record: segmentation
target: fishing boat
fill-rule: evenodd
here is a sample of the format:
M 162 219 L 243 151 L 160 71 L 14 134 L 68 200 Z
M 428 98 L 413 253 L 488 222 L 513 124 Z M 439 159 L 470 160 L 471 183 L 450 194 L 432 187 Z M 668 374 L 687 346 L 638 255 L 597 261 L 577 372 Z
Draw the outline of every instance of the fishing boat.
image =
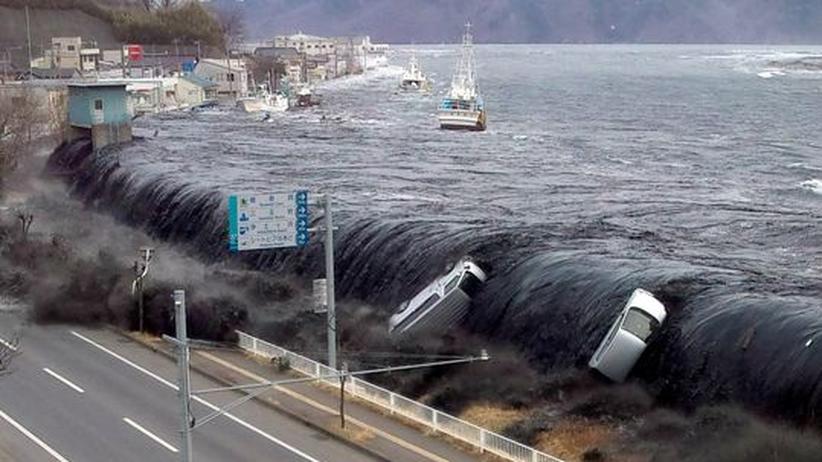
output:
M 237 101 L 237 105 L 245 112 L 253 113 L 254 112 L 286 112 L 289 108 L 289 99 L 284 95 L 279 92 L 271 93 L 266 85 L 260 85 L 253 96 L 246 98 L 242 98 Z
M 465 27 L 462 44 L 462 52 L 452 79 L 451 87 L 447 95 L 441 102 L 438 109 L 438 117 L 441 128 L 446 129 L 482 131 L 486 129 L 486 112 L 477 81 L 471 30 L 471 26 L 468 22 Z
M 430 89 L 430 81 L 422 71 L 416 58 L 413 54 L 409 60 L 408 66 L 403 74 L 400 86 L 401 89 L 415 91 L 426 91 Z

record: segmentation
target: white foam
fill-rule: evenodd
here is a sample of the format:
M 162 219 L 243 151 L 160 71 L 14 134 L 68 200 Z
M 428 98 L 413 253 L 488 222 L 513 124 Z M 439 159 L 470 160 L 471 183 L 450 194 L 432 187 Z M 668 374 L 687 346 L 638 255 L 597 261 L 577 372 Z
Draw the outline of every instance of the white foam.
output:
M 319 89 L 331 91 L 363 86 L 373 81 L 391 78 L 395 78 L 401 76 L 404 71 L 402 67 L 394 65 L 389 65 L 374 69 L 370 69 L 363 74 L 348 76 L 323 82 L 316 85 L 316 88 Z
M 818 179 L 813 179 L 804 181 L 800 184 L 802 188 L 811 192 L 822 195 L 822 180 Z

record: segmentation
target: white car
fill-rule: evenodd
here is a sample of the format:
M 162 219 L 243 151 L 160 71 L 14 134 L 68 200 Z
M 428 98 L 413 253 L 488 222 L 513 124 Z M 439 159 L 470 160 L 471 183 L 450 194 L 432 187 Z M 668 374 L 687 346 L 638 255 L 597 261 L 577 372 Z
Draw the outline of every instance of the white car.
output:
M 389 321 L 389 332 L 395 336 L 408 333 L 424 331 L 430 333 L 443 332 L 454 325 L 462 321 L 467 313 L 472 298 L 487 279 L 485 272 L 470 259 L 464 258 L 449 272 L 436 280 L 411 299 L 403 303 Z
M 664 305 L 660 302 L 649 292 L 642 289 L 636 289 L 633 293 L 589 362 L 589 366 L 615 382 L 623 382 L 626 378 L 646 348 L 648 340 L 664 321 L 667 315 Z

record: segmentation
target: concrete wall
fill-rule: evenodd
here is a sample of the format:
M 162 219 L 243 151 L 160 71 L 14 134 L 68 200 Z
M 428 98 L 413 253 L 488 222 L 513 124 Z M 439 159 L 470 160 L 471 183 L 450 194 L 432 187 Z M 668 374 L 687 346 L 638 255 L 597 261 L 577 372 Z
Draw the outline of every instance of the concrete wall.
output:
M 106 146 L 114 144 L 124 143 L 132 141 L 132 130 L 130 122 L 127 123 L 94 125 L 91 129 L 91 136 L 94 149 L 101 149 Z

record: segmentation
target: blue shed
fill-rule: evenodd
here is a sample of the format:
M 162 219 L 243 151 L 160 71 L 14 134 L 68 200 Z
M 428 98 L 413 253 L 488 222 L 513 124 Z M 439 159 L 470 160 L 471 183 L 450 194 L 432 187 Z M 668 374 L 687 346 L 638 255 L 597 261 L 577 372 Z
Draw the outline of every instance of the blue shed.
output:
M 125 83 L 99 83 L 77 83 L 68 85 L 69 95 L 69 124 L 75 127 L 90 128 L 94 125 L 103 124 L 120 124 L 129 122 L 131 118 L 128 109 L 128 96 Z
M 100 149 L 108 145 L 127 142 L 132 140 L 131 121 L 126 84 L 122 83 L 91 82 L 87 83 L 73 83 L 68 85 L 69 100 L 68 104 L 69 114 L 70 138 L 90 137 L 95 149 Z

